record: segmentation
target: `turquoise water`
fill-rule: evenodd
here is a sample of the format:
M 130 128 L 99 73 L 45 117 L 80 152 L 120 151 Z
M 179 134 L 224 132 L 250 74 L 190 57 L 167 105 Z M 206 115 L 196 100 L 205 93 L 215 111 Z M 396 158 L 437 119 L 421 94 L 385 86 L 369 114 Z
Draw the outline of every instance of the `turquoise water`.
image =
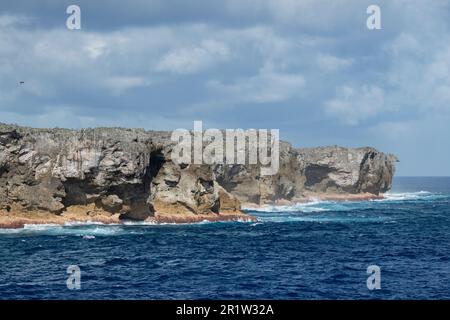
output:
M 293 206 L 271 207 L 247 211 L 258 218 L 258 222 L 224 222 L 175 225 L 149 225 L 145 224 L 109 225 L 98 224 L 57 226 L 51 225 L 30 226 L 15 230 L 0 230 L 0 299 L 450 299 L 450 178 L 396 178 L 392 192 L 383 200 L 351 202 L 317 201 Z M 366 270 L 369 265 L 378 265 L 381 269 L 381 290 L 369 290 L 366 285 L 367 275 Z M 68 276 L 66 270 L 69 265 L 78 265 L 81 270 L 80 290 L 68 290 L 66 283 Z

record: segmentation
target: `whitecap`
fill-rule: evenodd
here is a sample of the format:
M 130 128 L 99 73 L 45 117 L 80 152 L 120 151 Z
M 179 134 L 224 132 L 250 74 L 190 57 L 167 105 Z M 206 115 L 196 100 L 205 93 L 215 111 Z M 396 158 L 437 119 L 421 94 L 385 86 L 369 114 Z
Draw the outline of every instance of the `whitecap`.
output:
M 62 228 L 62 226 L 58 224 L 24 224 L 23 229 L 25 230 L 29 230 L 38 231 L 45 230 L 53 228 Z
M 400 201 L 421 200 L 435 200 L 441 198 L 445 198 L 446 196 L 442 194 L 438 193 L 434 193 L 427 191 L 419 191 L 415 192 L 391 192 L 387 193 L 384 195 L 385 199 L 378 199 L 373 201 Z
M 116 226 L 121 224 L 116 223 L 109 223 L 107 224 L 100 222 L 88 220 L 86 221 L 78 221 L 66 222 L 65 221 L 64 226 L 72 227 L 71 226 L 77 227 L 78 226 L 87 226 L 100 225 L 109 226 L 107 225 Z
M 243 208 L 243 210 L 247 211 L 272 213 L 279 212 L 299 212 L 308 213 L 328 211 L 331 209 L 324 207 L 324 205 L 331 203 L 327 201 L 314 200 L 309 202 L 303 203 L 298 203 L 291 205 L 265 205 L 260 207 L 254 208 L 253 207 Z
M 153 221 L 138 221 L 126 220 L 128 221 L 123 221 L 122 224 L 128 226 L 150 226 L 157 225 L 157 222 Z

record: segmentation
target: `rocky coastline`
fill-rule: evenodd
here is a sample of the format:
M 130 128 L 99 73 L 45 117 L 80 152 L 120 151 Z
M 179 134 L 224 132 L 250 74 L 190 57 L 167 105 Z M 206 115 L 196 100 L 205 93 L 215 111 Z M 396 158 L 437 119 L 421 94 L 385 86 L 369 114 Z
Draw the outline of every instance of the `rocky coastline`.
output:
M 79 222 L 122 223 L 126 221 L 139 221 L 153 223 L 187 223 L 205 221 L 255 221 L 254 217 L 244 213 L 240 208 L 273 204 L 285 205 L 314 199 L 327 200 L 361 200 L 381 198 L 391 187 L 397 159 L 394 155 L 383 153 L 371 147 L 349 148 L 335 146 L 312 148 L 295 148 L 288 142 L 280 142 L 279 172 L 270 176 L 260 176 L 260 165 L 209 165 L 177 164 L 170 159 L 174 144 L 170 138 L 171 132 L 118 128 L 101 128 L 74 130 L 64 129 L 38 129 L 0 123 L 0 228 L 20 228 L 27 224 L 61 224 Z

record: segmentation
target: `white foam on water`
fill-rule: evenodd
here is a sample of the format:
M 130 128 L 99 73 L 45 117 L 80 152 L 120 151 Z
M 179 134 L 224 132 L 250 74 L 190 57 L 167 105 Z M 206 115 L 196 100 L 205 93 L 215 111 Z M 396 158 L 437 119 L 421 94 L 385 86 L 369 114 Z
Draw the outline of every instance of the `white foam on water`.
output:
M 256 222 L 258 223 L 252 223 L 251 225 L 252 227 L 263 224 L 260 222 Z
M 432 193 L 428 191 L 418 191 L 416 192 L 404 192 L 400 193 L 392 192 L 386 193 L 384 199 L 378 199 L 373 201 L 400 201 L 421 200 L 432 200 L 446 197 L 445 195 L 437 193 Z
M 376 202 L 382 202 L 405 201 L 421 200 L 430 201 L 449 197 L 446 195 L 425 191 L 419 191 L 417 192 L 389 193 L 385 194 L 383 199 L 346 201 L 326 201 L 314 200 L 309 202 L 290 205 L 266 205 L 259 207 L 252 207 L 242 208 L 247 211 L 264 214 L 265 213 L 287 213 L 296 214 L 319 213 L 331 211 L 351 211 L 357 209 L 363 209 L 368 207 L 376 209 Z
M 67 234 L 69 234 L 78 233 L 79 235 L 88 236 L 104 236 L 115 235 L 121 233 L 122 233 L 122 229 L 118 226 L 110 226 L 106 225 L 104 226 L 100 226 L 93 228 L 92 227 L 71 229 L 72 228 L 66 228 Z
M 154 221 L 124 221 L 120 223 L 104 224 L 106 223 L 88 221 L 84 222 L 67 222 L 62 225 L 58 224 L 25 224 L 23 228 L 3 229 L 0 228 L 0 234 L 43 235 L 74 236 L 81 237 L 84 239 L 92 239 L 98 236 L 109 236 L 127 234 L 139 234 L 145 231 L 141 229 L 133 229 L 132 226 L 139 227 L 170 226 L 189 225 L 203 225 L 222 222 L 223 221 L 214 221 L 205 220 L 197 222 L 177 223 L 158 223 Z M 237 220 L 228 222 L 239 222 L 244 223 L 255 222 L 251 219 L 241 218 Z
M 115 223 L 110 223 L 106 224 L 101 222 L 86 220 L 88 221 L 81 221 L 65 222 L 64 225 L 69 227 L 72 226 L 87 226 L 100 225 L 104 225 L 106 226 L 111 225 L 111 226 L 115 225 L 116 226 L 121 224 Z
M 356 217 L 340 216 L 334 216 L 330 217 L 318 216 L 292 216 L 280 214 L 277 216 L 273 216 L 259 217 L 262 222 L 280 223 L 291 222 L 304 222 L 327 223 L 348 223 L 371 222 L 377 222 L 385 220 L 386 218 L 376 216 L 372 217 L 362 217 L 354 216 Z
M 90 223 L 86 222 L 80 223 L 67 223 L 63 225 L 55 224 L 25 224 L 23 228 L 5 229 L 0 229 L 0 234 L 16 234 L 33 235 L 37 234 L 56 235 L 63 235 L 86 236 L 105 235 L 112 235 L 124 232 L 119 224 L 114 225 L 97 223 Z
M 55 228 L 62 228 L 62 226 L 58 224 L 24 224 L 23 229 L 26 230 L 38 231 L 50 229 Z
M 234 222 L 245 223 L 249 223 L 254 222 L 254 220 L 250 218 L 238 218 L 238 219 L 230 221 L 224 221 L 227 222 Z
M 15 234 L 22 233 L 24 229 L 22 228 L 0 228 L 0 234 Z
M 128 226 L 152 226 L 157 225 L 157 222 L 153 221 L 123 221 L 122 224 Z
M 322 206 L 331 202 L 326 201 L 312 200 L 312 201 L 304 203 L 298 203 L 291 205 L 266 205 L 259 207 L 255 208 L 251 207 L 242 209 L 248 211 L 261 212 L 268 212 L 272 213 L 277 212 L 297 212 L 308 213 L 328 211 L 331 210 Z
M 0 229 L 0 234 L 15 234 L 34 235 L 38 234 L 61 235 L 71 235 L 81 237 L 84 239 L 92 239 L 98 236 L 108 236 L 133 233 L 141 233 L 145 231 L 126 227 L 141 226 L 158 226 L 171 225 L 175 226 L 184 225 L 191 225 L 217 223 L 234 223 L 232 222 L 249 223 L 252 227 L 261 223 L 272 222 L 301 221 L 307 222 L 312 221 L 319 222 L 344 221 L 348 222 L 355 221 L 377 221 L 386 219 L 375 215 L 361 216 L 361 212 L 354 214 L 351 212 L 355 210 L 377 209 L 379 203 L 382 210 L 381 203 L 386 202 L 421 201 L 432 201 L 442 199 L 446 199 L 450 196 L 444 194 L 434 193 L 427 191 L 418 191 L 416 192 L 390 192 L 384 195 L 385 199 L 381 199 L 358 201 L 322 201 L 315 199 L 305 203 L 299 203 L 291 205 L 267 205 L 256 208 L 250 207 L 242 209 L 253 215 L 257 220 L 242 218 L 232 221 L 220 221 L 214 222 L 206 220 L 199 222 L 175 223 L 158 223 L 154 221 L 122 221 L 121 223 L 109 224 L 98 222 L 89 221 L 85 222 L 67 222 L 63 225 L 53 224 L 25 224 L 23 228 L 11 229 Z

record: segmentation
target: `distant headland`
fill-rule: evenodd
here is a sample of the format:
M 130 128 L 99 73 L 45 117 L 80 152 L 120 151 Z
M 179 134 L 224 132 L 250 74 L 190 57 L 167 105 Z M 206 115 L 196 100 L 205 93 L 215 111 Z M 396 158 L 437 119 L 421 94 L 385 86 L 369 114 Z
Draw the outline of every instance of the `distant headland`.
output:
M 203 221 L 255 220 L 255 218 L 242 212 L 240 206 L 261 206 L 267 204 L 288 204 L 316 199 L 333 200 L 359 200 L 380 198 L 391 186 L 397 159 L 394 155 L 382 153 L 371 147 L 349 148 L 334 146 L 311 148 L 294 148 L 287 142 L 281 141 L 279 147 L 279 169 L 276 174 L 268 176 L 260 175 L 260 164 L 183 164 L 171 160 L 171 154 L 174 144 L 169 131 L 147 131 L 142 129 L 102 128 L 73 130 L 65 129 L 37 129 L 5 124 L 0 124 L 0 227 L 9 228 L 21 227 L 25 224 L 40 223 L 90 222 L 119 223 L 128 220 L 152 222 L 183 223 Z

